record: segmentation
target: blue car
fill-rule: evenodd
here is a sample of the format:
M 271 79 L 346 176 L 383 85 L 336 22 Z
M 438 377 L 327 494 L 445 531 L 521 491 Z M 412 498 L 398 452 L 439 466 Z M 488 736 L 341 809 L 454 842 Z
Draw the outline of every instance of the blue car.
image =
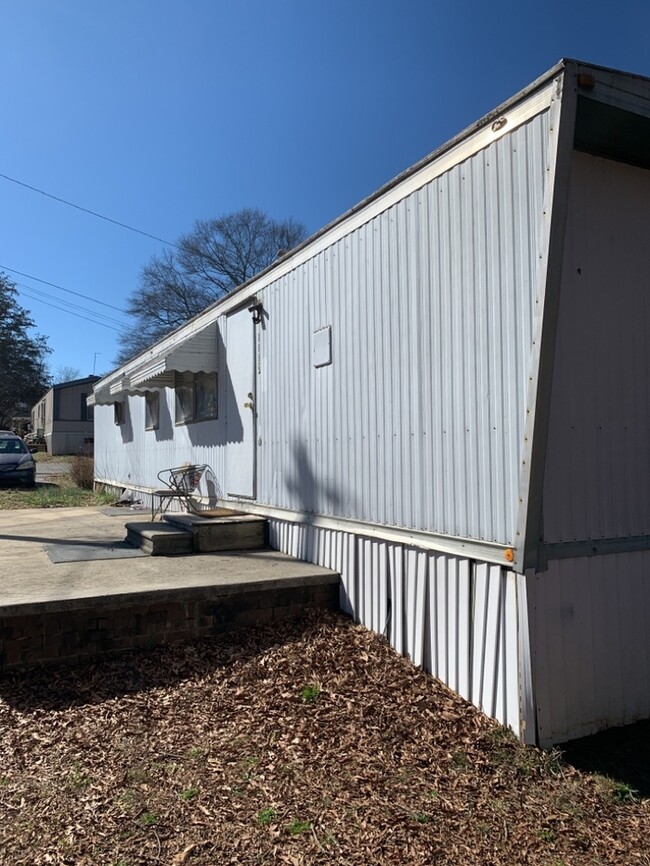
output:
M 35 484 L 36 466 L 33 457 L 24 441 L 18 436 L 8 431 L 0 431 L 0 483 L 18 483 L 32 488 Z

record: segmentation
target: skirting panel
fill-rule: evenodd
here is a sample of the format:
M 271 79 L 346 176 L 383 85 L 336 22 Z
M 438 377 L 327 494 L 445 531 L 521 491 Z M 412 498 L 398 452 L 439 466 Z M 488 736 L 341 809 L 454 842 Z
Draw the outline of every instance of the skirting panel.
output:
M 650 550 L 626 553 L 551 561 L 547 572 L 527 575 L 533 675 L 539 743 L 544 746 L 588 735 L 607 727 L 628 724 L 650 716 Z
M 341 608 L 368 628 L 387 637 L 393 647 L 445 683 L 490 716 L 507 725 L 518 735 L 523 735 L 520 688 L 520 666 L 520 653 L 527 654 L 527 643 L 520 641 L 518 622 L 522 605 L 519 596 L 526 588 L 515 574 L 498 566 L 337 531 L 269 519 L 269 545 L 290 555 L 337 571 L 341 576 Z

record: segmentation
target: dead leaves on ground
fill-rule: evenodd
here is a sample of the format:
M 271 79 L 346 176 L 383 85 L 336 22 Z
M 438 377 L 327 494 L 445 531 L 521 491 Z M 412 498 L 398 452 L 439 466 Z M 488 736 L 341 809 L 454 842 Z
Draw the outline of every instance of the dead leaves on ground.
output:
M 112 659 L 73 669 L 57 669 L 0 679 L 0 864 L 97 866 L 208 866 L 280 864 L 510 864 L 581 866 L 585 864 L 650 864 L 647 802 L 615 796 L 615 790 L 562 764 L 556 755 L 526 748 L 439 683 L 396 655 L 381 639 L 344 618 L 313 613 L 297 623 Z

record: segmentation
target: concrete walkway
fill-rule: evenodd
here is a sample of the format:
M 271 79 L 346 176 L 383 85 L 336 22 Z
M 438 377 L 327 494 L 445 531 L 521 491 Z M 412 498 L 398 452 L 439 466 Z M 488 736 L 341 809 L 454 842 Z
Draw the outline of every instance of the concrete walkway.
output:
M 201 595 L 200 589 L 213 593 L 218 586 L 223 594 L 248 588 L 310 586 L 338 582 L 338 575 L 323 568 L 299 561 L 275 551 L 265 550 L 231 554 L 214 553 L 175 557 L 141 557 L 75 562 L 52 563 L 43 546 L 64 542 L 105 544 L 124 541 L 126 522 L 134 519 L 131 512 L 116 509 L 109 515 L 98 508 L 63 508 L 0 511 L 0 615 L 13 615 L 37 609 L 73 609 L 82 604 L 102 605 L 151 595 L 163 599 L 166 593 L 178 597 L 179 590 L 187 590 L 194 598 Z

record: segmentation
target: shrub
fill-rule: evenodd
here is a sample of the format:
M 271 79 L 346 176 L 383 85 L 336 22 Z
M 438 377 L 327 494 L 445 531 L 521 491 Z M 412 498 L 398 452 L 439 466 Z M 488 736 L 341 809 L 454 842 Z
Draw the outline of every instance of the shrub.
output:
M 76 485 L 81 488 L 92 490 L 94 481 L 94 461 L 91 456 L 77 455 L 73 457 L 71 464 L 71 475 Z

